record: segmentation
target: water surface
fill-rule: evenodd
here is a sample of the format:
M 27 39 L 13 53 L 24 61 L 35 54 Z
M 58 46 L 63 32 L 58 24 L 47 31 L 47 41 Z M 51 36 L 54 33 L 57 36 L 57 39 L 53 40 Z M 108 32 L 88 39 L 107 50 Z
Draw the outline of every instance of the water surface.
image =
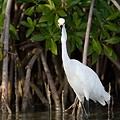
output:
M 0 119 L 3 120 L 82 120 L 82 118 L 77 118 L 73 115 L 69 113 L 68 115 L 68 113 L 64 113 L 64 115 L 62 112 L 56 111 L 51 111 L 51 112 L 48 110 L 43 109 L 41 106 L 40 107 L 39 111 L 34 111 L 33 113 L 33 111 L 26 113 L 22 113 L 9 115 L 9 114 L 5 116 L 6 115 L 0 115 Z M 89 120 L 108 120 L 108 110 L 107 106 L 104 107 L 99 104 L 92 103 L 91 105 L 90 103 L 90 116 Z M 114 116 L 114 120 L 120 120 L 120 104 L 115 104 L 113 110 Z

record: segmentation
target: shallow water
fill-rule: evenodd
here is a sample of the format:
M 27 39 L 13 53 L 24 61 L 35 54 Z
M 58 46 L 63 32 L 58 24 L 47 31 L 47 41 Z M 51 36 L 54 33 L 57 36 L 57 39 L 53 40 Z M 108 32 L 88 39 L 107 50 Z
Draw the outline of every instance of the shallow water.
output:
M 41 107 L 41 109 L 39 109 L 39 113 L 37 110 L 37 112 L 21 113 L 14 115 L 16 114 L 8 115 L 0 115 L 0 120 L 84 120 L 81 118 L 77 118 L 79 119 L 75 118 L 72 114 L 68 114 L 66 113 L 64 114 L 58 111 L 53 111 L 49 112 L 51 111 L 46 110 Z M 91 104 L 90 105 L 90 116 L 89 120 L 108 120 L 108 115 L 107 106 L 104 107 L 98 104 L 93 103 Z M 115 104 L 117 105 L 114 105 L 113 111 L 114 115 L 114 120 L 120 120 L 120 104 Z

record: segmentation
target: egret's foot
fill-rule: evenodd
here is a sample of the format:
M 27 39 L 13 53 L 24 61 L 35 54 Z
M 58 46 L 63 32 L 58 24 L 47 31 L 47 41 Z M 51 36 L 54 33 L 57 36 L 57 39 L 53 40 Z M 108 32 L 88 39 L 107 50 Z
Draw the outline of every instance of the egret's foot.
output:
M 89 118 L 88 114 L 84 114 L 83 112 L 83 116 L 84 120 L 89 120 Z

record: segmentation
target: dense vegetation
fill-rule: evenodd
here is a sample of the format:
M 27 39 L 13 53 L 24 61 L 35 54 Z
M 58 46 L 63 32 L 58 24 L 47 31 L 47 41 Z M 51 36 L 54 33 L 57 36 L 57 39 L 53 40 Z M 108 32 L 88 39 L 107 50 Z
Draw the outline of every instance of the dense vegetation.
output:
M 1 36 L 0 47 L 0 74 L 1 90 L 2 94 L 1 100 L 4 104 L 14 111 L 13 107 L 17 112 L 21 110 L 26 111 L 29 105 L 33 103 L 39 104 L 40 102 L 46 106 L 51 105 L 55 105 L 58 109 L 61 105 L 61 99 L 64 98 L 64 104 L 66 109 L 73 102 L 75 97 L 74 93 L 67 82 L 62 66 L 61 56 L 60 30 L 57 22 L 60 17 L 66 18 L 66 25 L 68 36 L 68 50 L 70 57 L 82 61 L 82 56 L 85 36 L 88 18 L 89 11 L 91 2 L 90 0 L 51 0 L 17 0 L 13 1 L 10 14 L 10 20 L 9 39 L 8 52 L 5 48 L 5 19 L 7 0 L 0 0 L 0 32 Z M 88 57 L 87 61 L 87 65 L 94 69 L 98 74 L 101 80 L 107 91 L 111 85 L 111 95 L 113 95 L 114 99 L 117 99 L 120 93 L 120 65 L 119 61 L 120 57 L 120 18 L 120 12 L 113 3 L 109 0 L 96 0 L 94 4 L 94 8 L 93 13 L 91 30 L 90 31 L 90 38 L 87 55 Z M 4 81 L 4 59 L 8 54 L 8 71 L 6 71 L 8 78 Z M 6 96 L 3 95 L 3 80 L 6 84 Z M 9 111 L 8 107 L 2 107 L 2 111 L 6 111 L 5 108 Z M 2 101 L 5 97 L 6 99 Z

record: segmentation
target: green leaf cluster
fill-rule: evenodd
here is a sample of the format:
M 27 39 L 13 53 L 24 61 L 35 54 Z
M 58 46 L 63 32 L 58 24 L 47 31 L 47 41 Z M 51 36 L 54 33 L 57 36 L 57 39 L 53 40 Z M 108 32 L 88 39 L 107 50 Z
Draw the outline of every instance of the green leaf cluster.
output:
M 90 46 L 88 50 L 88 55 L 92 55 L 92 63 L 94 64 L 98 60 L 100 55 L 103 53 L 115 60 L 117 59 L 117 55 L 114 50 L 112 46 L 115 44 L 118 44 L 120 41 L 119 32 L 120 34 L 120 28 L 119 24 L 120 14 L 118 10 L 113 6 L 111 5 L 109 1 L 99 0 L 95 2 L 94 17 L 93 15 L 92 27 L 90 36 L 91 40 Z
M 28 1 L 26 0 L 25 2 L 30 7 L 27 7 L 25 11 L 26 19 L 21 22 L 21 26 L 22 24 L 26 29 L 26 38 L 30 38 L 32 41 L 36 41 L 41 42 L 45 44 L 45 49 L 50 51 L 56 55 L 58 54 L 57 51 L 57 44 L 59 43 L 60 39 L 60 31 L 58 27 L 57 22 L 60 17 L 64 17 L 66 20 L 66 25 L 68 36 L 68 40 L 70 43 L 69 51 L 72 52 L 77 48 L 78 49 L 82 52 L 83 48 L 83 44 L 84 42 L 88 16 L 90 4 L 91 0 L 83 0 L 85 1 L 77 0 L 66 0 L 64 6 L 65 4 L 66 8 L 65 7 L 61 5 L 61 1 L 51 0 L 37 0 L 33 1 L 33 0 Z M 88 56 L 92 56 L 92 63 L 94 64 L 98 60 L 100 55 L 102 54 L 106 54 L 107 55 L 113 59 L 117 59 L 117 56 L 112 46 L 115 44 L 119 43 L 120 41 L 119 37 L 120 27 L 119 23 L 120 15 L 119 11 L 114 7 L 116 6 L 111 5 L 109 0 L 105 1 L 106 0 L 98 0 L 96 1 L 95 1 L 93 18 L 92 21 L 92 25 L 90 35 L 90 43 L 88 49 Z M 16 0 L 19 2 L 20 3 L 20 0 Z
M 44 41 L 45 45 L 45 49 L 47 50 L 51 50 L 52 53 L 56 55 L 57 55 L 57 41 L 61 40 L 60 39 L 60 32 L 58 28 L 57 22 L 59 18 L 59 17 L 63 17 L 67 16 L 66 12 L 64 11 L 60 5 L 60 2 L 55 1 L 51 0 L 47 0 L 41 1 L 42 0 L 37 0 L 36 1 L 32 1 L 28 2 L 31 3 L 31 6 L 26 9 L 25 12 L 27 19 L 21 22 L 21 25 L 25 26 L 27 30 L 26 33 L 26 38 L 30 37 L 32 41 L 40 41 L 38 42 Z

